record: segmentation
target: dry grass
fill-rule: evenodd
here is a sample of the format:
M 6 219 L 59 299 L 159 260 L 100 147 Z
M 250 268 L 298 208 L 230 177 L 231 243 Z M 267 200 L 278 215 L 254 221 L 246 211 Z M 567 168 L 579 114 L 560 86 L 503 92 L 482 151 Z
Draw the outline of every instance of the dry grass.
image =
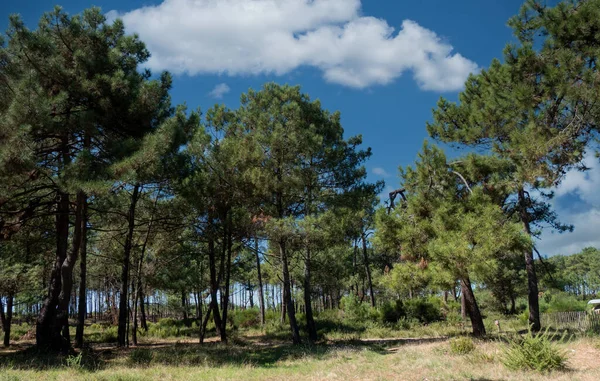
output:
M 287 344 L 271 342 L 265 345 L 253 337 L 247 340 L 240 338 L 237 344 L 224 345 L 217 343 L 209 343 L 201 347 L 196 344 L 186 343 L 162 342 L 144 346 L 155 352 L 149 367 L 133 366 L 128 359 L 130 350 L 118 350 L 108 347 L 97 348 L 96 352 L 102 351 L 103 365 L 94 370 L 69 369 L 63 366 L 43 368 L 21 367 L 14 363 L 0 368 L 0 380 L 162 380 L 218 380 L 227 379 L 252 380 L 481 380 L 600 380 L 600 348 L 598 339 L 582 338 L 560 345 L 569 352 L 568 367 L 566 371 L 544 374 L 510 371 L 503 366 L 501 361 L 503 343 L 496 341 L 475 341 L 476 349 L 468 355 L 451 355 L 449 342 L 444 338 L 416 339 L 394 339 L 335 341 L 316 346 L 293 347 Z M 2 349 L 0 357 L 15 356 Z

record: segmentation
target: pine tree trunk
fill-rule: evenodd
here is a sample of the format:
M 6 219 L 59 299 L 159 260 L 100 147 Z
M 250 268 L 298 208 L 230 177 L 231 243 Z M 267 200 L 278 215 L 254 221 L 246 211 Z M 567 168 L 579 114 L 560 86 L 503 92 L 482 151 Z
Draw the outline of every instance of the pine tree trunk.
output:
M 139 307 L 140 309 L 140 324 L 142 329 L 147 332 L 148 330 L 147 320 L 146 315 L 144 293 L 142 288 L 141 286 L 138 290 L 138 297 L 140 305 Z
M 68 350 L 69 343 L 65 342 L 61 334 L 63 321 L 59 315 L 59 298 L 62 288 L 62 280 L 61 271 L 62 265 L 66 259 L 69 233 L 69 194 L 58 191 L 56 209 L 56 256 L 51 273 L 48 293 L 42 305 L 36 324 L 36 344 L 39 349 L 43 350 L 64 351 Z
M 227 342 L 227 338 L 226 331 L 228 311 L 229 307 L 230 291 L 231 260 L 232 254 L 232 233 L 230 228 L 231 220 L 230 215 L 227 220 L 227 233 L 225 236 L 226 238 L 224 242 L 227 252 L 225 268 L 225 282 L 224 286 L 225 292 L 223 300 L 222 311 L 222 316 L 221 323 L 222 325 L 220 334 L 222 342 Z
M 528 285 L 529 324 L 532 331 L 536 332 L 541 329 L 539 306 L 539 297 L 538 284 L 534 260 L 532 249 L 526 249 L 524 252 Z M 520 214 L 520 217 L 523 224 L 525 233 L 531 237 L 530 220 L 530 216 L 527 210 L 527 202 L 524 189 L 520 189 L 518 193 Z
M 368 285 L 369 289 L 371 305 L 374 308 L 376 304 L 375 297 L 373 290 L 373 286 L 372 282 L 370 266 L 369 261 L 367 248 L 366 237 L 364 231 L 361 235 L 363 250 L 363 254 Z
M 209 237 L 208 246 L 209 265 L 210 281 L 210 304 L 206 319 L 210 314 L 211 309 L 213 313 L 213 317 L 218 336 L 221 336 L 221 318 L 217 300 L 217 292 L 219 287 L 217 278 L 216 269 L 216 257 L 214 241 L 213 237 Z
M 86 286 L 87 282 L 87 226 L 88 219 L 87 210 L 87 196 L 81 192 L 83 199 L 82 221 L 81 232 L 80 263 L 79 305 L 78 308 L 78 323 L 76 331 L 75 345 L 80 349 L 83 345 L 83 338 L 85 321 L 87 313 L 87 290 Z
M 122 347 L 127 345 L 127 333 L 128 311 L 128 297 L 130 257 L 133 245 L 133 237 L 135 226 L 135 212 L 139 194 L 140 185 L 135 183 L 132 195 L 127 218 L 128 222 L 128 231 L 125 242 L 124 249 L 124 254 L 121 277 L 121 290 L 119 300 L 118 340 L 117 344 Z
M 459 281 L 460 285 L 461 293 L 460 292 L 461 306 L 461 317 L 464 321 L 466 319 L 467 311 L 466 306 L 466 302 L 464 289 L 463 282 L 462 280 Z
M 265 304 L 263 292 L 263 287 L 261 270 L 260 263 L 259 250 L 258 237 L 255 237 L 255 252 L 257 268 L 258 280 L 259 292 L 258 296 L 259 298 L 260 316 L 260 320 L 262 327 L 265 323 Z
M 14 296 L 12 293 L 7 296 L 6 307 L 6 315 L 2 309 L 2 316 L 3 314 L 2 324 L 4 332 L 3 345 L 7 348 L 10 344 L 10 340 L 11 328 L 13 312 L 13 306 Z M 1 303 L 0 308 L 2 308 Z
M 287 314 L 290 324 L 291 333 L 292 333 L 293 344 L 300 344 L 301 340 L 295 314 L 294 304 L 292 298 L 291 292 L 291 288 L 290 275 L 288 265 L 288 261 L 285 243 L 282 239 L 279 242 L 279 247 L 283 270 L 284 301 L 284 305 L 286 306 Z
M 471 321 L 472 325 L 473 335 L 477 337 L 484 336 L 486 333 L 485 326 L 477 303 L 474 295 L 469 277 L 466 274 L 461 280 L 462 292 L 465 296 L 465 301 L 466 309 Z
M 311 275 L 311 260 L 310 256 L 311 254 L 310 247 L 307 246 L 304 264 L 305 266 L 304 271 L 303 290 L 305 309 L 306 322 L 307 326 L 306 326 L 310 342 L 313 342 L 317 340 L 317 332 L 315 322 L 313 316 L 311 301 L 311 285 L 310 281 Z

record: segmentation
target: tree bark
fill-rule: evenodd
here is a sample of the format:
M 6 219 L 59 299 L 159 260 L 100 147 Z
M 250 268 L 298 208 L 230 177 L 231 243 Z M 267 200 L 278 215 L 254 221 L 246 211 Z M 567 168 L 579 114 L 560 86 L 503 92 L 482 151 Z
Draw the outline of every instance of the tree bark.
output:
M 69 194 L 59 191 L 57 195 L 56 212 L 56 256 L 51 273 L 48 293 L 42 305 L 36 324 L 36 344 L 40 350 L 65 351 L 69 349 L 69 343 L 65 342 L 61 334 L 63 320 L 59 319 L 59 298 L 62 288 L 62 278 L 61 273 L 62 265 L 65 261 L 67 255 L 67 251 L 69 231 Z
M 260 319 L 261 325 L 264 326 L 265 322 L 265 305 L 263 291 L 263 287 L 261 270 L 260 263 L 259 250 L 258 237 L 255 237 L 255 252 L 257 269 L 258 279 L 259 292 L 258 297 L 259 297 Z
M 280 254 L 282 262 L 284 294 L 284 305 L 286 306 L 287 314 L 290 324 L 291 333 L 292 333 L 293 344 L 300 344 L 301 340 L 297 323 L 295 313 L 294 305 L 291 293 L 291 288 L 290 275 L 288 265 L 288 261 L 285 242 L 280 238 L 279 245 Z
M 221 324 L 222 324 L 220 333 L 222 342 L 227 342 L 227 338 L 226 331 L 228 311 L 229 307 L 230 289 L 231 262 L 232 252 L 232 243 L 231 220 L 231 216 L 228 216 L 226 226 L 227 224 L 227 229 L 224 242 L 227 251 L 225 269 L 225 280 L 224 289 L 225 291 L 223 299 L 222 312 Z
M 87 282 L 87 226 L 88 219 L 87 210 L 87 196 L 80 191 L 83 199 L 82 204 L 82 208 L 81 235 L 82 234 L 80 252 L 80 275 L 79 294 L 78 317 L 78 323 L 76 331 L 76 347 L 81 348 L 83 345 L 83 338 L 85 321 L 87 313 L 87 290 L 86 286 Z
M 124 249 L 124 254 L 121 277 L 121 290 L 119 300 L 118 343 L 117 344 L 122 347 L 127 345 L 127 332 L 128 310 L 128 297 L 130 257 L 133 245 L 133 237 L 135 226 L 135 212 L 140 190 L 140 184 L 136 183 L 134 186 L 128 213 L 127 217 L 128 225 L 128 231 L 125 242 Z
M 485 326 L 477 303 L 474 295 L 469 277 L 466 275 L 462 277 L 461 282 L 462 293 L 465 295 L 465 303 L 466 309 L 471 321 L 472 325 L 472 331 L 474 336 L 479 337 L 484 336 L 486 333 Z
M 309 246 L 307 244 L 304 264 L 305 266 L 304 270 L 303 291 L 305 308 L 305 312 L 308 336 L 311 342 L 315 342 L 317 339 L 317 332 L 312 310 L 311 299 L 311 251 Z
M 537 276 L 534 262 L 533 251 L 527 248 L 524 252 L 528 285 L 529 324 L 532 331 L 536 332 L 541 329 L 539 306 L 539 296 Z M 530 216 L 527 210 L 527 201 L 524 189 L 519 189 L 518 196 L 519 201 L 520 217 L 523 224 L 525 233 L 531 237 L 530 220 Z
M 211 297 L 209 309 L 207 313 L 206 320 L 210 314 L 211 309 L 213 312 L 213 317 L 218 336 L 221 336 L 221 318 L 217 300 L 217 292 L 219 288 L 216 271 L 216 257 L 214 241 L 214 237 L 209 237 L 208 246 L 209 263 L 210 283 L 210 297 Z
M 363 254 L 368 285 L 369 289 L 371 305 L 374 308 L 376 304 L 375 297 L 373 290 L 373 286 L 372 282 L 370 266 L 369 261 L 367 249 L 366 236 L 364 232 L 362 232 L 361 235 L 363 250 Z
M 12 293 L 7 296 L 6 306 L 7 310 L 5 315 L 2 311 L 2 324 L 4 332 L 3 344 L 6 348 L 10 345 L 10 341 L 11 327 L 13 312 L 13 306 L 14 296 Z M 0 310 L 2 307 L 1 302 L 0 304 Z

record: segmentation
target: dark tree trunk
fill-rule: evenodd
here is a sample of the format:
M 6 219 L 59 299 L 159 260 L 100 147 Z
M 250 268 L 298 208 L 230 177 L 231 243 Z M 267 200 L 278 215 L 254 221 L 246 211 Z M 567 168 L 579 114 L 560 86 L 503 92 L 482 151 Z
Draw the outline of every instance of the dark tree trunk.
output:
M 280 254 L 282 262 L 283 272 L 284 300 L 283 304 L 286 306 L 287 314 L 289 319 L 293 342 L 295 344 L 300 344 L 301 340 L 297 323 L 296 318 L 295 312 L 294 305 L 291 293 L 291 286 L 290 275 L 288 265 L 288 261 L 285 243 L 282 239 L 279 243 Z
M 461 308 L 461 316 L 464 321 L 466 318 L 467 313 L 466 304 L 465 294 L 462 280 L 459 281 L 460 285 L 461 293 L 460 292 Z
M 265 305 L 263 291 L 263 287 L 261 270 L 260 263 L 259 250 L 258 237 L 255 237 L 255 252 L 257 269 L 259 293 L 258 294 L 259 299 L 260 315 L 260 319 L 261 325 L 265 325 Z
M 216 257 L 214 241 L 213 237 L 209 237 L 208 247 L 209 261 L 210 283 L 210 297 L 211 297 L 209 309 L 213 311 L 213 317 L 218 336 L 221 336 L 221 318 L 217 300 L 217 292 L 219 288 L 216 271 Z M 211 312 L 207 312 L 207 319 Z
M 188 317 L 187 306 L 187 300 L 186 291 L 184 290 L 182 290 L 181 297 L 181 301 L 183 314 L 183 320 L 186 321 L 187 321 Z
M 63 320 L 61 315 L 65 315 L 67 311 L 60 311 L 59 298 L 62 288 L 62 279 L 61 272 L 62 266 L 66 259 L 69 233 L 69 194 L 58 191 L 56 209 L 56 256 L 51 273 L 48 293 L 42 305 L 36 324 L 36 344 L 40 350 L 66 351 L 70 347 L 69 343 L 65 342 L 61 333 Z
M 147 332 L 148 330 L 145 307 L 144 297 L 144 293 L 142 288 L 141 286 L 138 290 L 138 297 L 140 305 L 139 307 L 140 309 L 140 324 L 142 329 Z
M 313 316 L 311 301 L 311 260 L 310 256 L 311 254 L 310 247 L 307 246 L 306 251 L 305 259 L 304 278 L 303 282 L 304 294 L 305 314 L 306 318 L 307 330 L 310 342 L 313 342 L 317 340 L 317 332 L 315 322 Z
M 227 338 L 226 331 L 228 311 L 229 307 L 230 289 L 231 260 L 232 254 L 232 243 L 231 220 L 230 222 L 231 217 L 228 217 L 227 228 L 227 233 L 225 236 L 224 245 L 226 245 L 227 255 L 226 254 L 225 275 L 225 282 L 224 287 L 225 293 L 224 293 L 222 309 L 221 327 L 221 331 L 220 333 L 222 342 L 227 342 Z
M 466 274 L 461 280 L 462 292 L 465 296 L 465 301 L 466 309 L 471 321 L 472 325 L 472 331 L 474 336 L 479 337 L 484 336 L 486 332 L 483 320 L 477 303 L 474 295 L 469 277 Z
M 511 306 L 509 312 L 509 313 L 513 315 L 516 314 L 516 307 L 515 296 L 512 292 L 510 295 L 510 300 Z
M 117 344 L 122 347 L 127 345 L 127 333 L 128 311 L 128 298 L 130 258 L 133 245 L 133 237 L 135 226 L 135 212 L 140 190 L 140 184 L 135 184 L 134 186 L 127 218 L 128 224 L 128 230 L 125 242 L 121 278 L 121 290 L 119 300 L 118 340 Z
M 370 266 L 369 261 L 367 248 L 366 237 L 364 231 L 361 235 L 364 261 L 367 278 L 368 285 L 369 289 L 371 306 L 375 307 L 376 304 L 375 297 L 373 290 L 373 286 L 372 282 Z
M 528 285 L 529 324 L 532 331 L 536 332 L 541 329 L 539 306 L 539 297 L 538 284 L 534 260 L 533 251 L 527 248 L 524 252 Z M 531 236 L 530 222 L 530 216 L 527 210 L 527 206 L 528 201 L 526 198 L 524 189 L 520 189 L 518 193 L 519 203 L 520 215 L 524 228 L 525 233 L 529 236 Z
M 13 312 L 13 306 L 14 296 L 12 293 L 7 296 L 6 305 L 6 314 L 4 314 L 3 308 L 0 302 L 0 309 L 2 309 L 2 325 L 4 332 L 3 346 L 7 347 L 10 345 L 10 341 L 11 327 Z
M 85 321 L 87 313 L 87 290 L 86 286 L 87 282 L 86 278 L 87 274 L 87 224 L 88 220 L 87 209 L 87 196 L 82 192 L 80 192 L 82 199 L 83 197 L 82 204 L 81 239 L 80 256 L 80 275 L 79 294 L 78 319 L 78 323 L 76 331 L 75 345 L 80 349 L 83 345 L 83 338 Z
M 2 300 L 2 296 L 0 294 L 0 322 L 3 332 L 6 328 L 6 317 Z

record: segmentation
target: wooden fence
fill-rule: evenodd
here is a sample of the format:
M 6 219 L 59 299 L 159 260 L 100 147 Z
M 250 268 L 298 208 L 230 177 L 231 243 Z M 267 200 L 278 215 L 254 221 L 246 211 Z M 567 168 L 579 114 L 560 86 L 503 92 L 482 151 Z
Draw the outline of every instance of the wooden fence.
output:
M 555 313 L 546 313 L 541 315 L 541 323 L 543 327 L 551 327 L 557 329 L 571 329 L 583 331 L 593 331 L 600 332 L 600 314 L 593 312 L 557 312 Z

